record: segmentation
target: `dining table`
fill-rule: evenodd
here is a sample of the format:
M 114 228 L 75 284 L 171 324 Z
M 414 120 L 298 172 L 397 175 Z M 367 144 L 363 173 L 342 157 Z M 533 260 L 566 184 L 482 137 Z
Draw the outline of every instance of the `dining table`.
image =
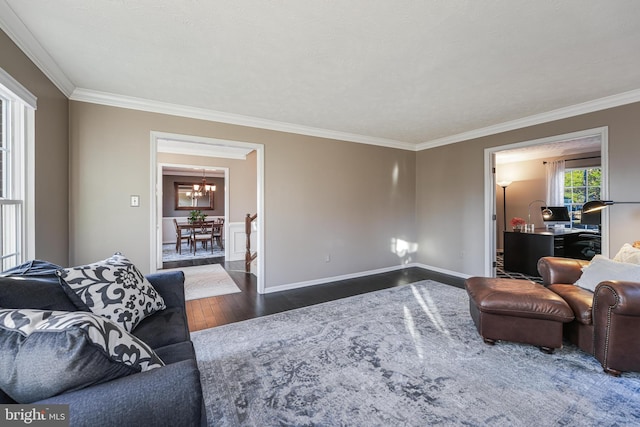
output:
M 177 225 L 180 233 L 182 234 L 182 230 L 188 230 L 190 237 L 190 248 L 193 247 L 193 254 L 196 255 L 197 248 L 195 238 L 197 234 L 207 234 L 212 233 L 212 247 L 216 233 L 220 236 L 217 240 L 221 248 L 224 249 L 222 242 L 222 230 L 225 222 L 218 220 L 204 220 L 206 221 L 201 221 L 185 223 L 178 223 Z

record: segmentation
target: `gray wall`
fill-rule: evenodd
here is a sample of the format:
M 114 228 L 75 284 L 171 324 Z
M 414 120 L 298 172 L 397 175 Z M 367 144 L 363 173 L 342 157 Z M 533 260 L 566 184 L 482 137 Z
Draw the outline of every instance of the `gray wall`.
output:
M 4 32 L 0 31 L 0 66 L 9 74 L 37 97 L 37 108 L 35 117 L 35 256 L 64 266 L 69 263 L 69 211 L 68 172 L 69 138 L 68 133 L 69 113 L 68 109 L 69 101 L 8 37 Z
M 228 216 L 229 222 L 244 222 L 246 214 L 254 214 L 257 210 L 257 155 L 255 150 L 246 156 L 246 159 L 234 159 L 187 155 L 164 153 L 158 153 L 157 158 L 158 163 L 224 168 L 228 169 L 229 175 L 229 181 L 226 183 L 229 190 L 229 205 L 224 208 L 228 210 Z M 224 193 L 220 193 L 222 197 L 216 197 L 216 204 L 219 199 L 224 203 Z
M 419 253 L 418 262 L 470 275 L 481 275 L 485 272 L 484 257 L 486 246 L 484 235 L 484 149 L 605 126 L 609 129 L 609 199 L 621 201 L 640 201 L 637 183 L 640 182 L 640 169 L 637 165 L 640 153 L 640 103 L 636 103 L 575 117 L 422 151 L 417 153 L 417 201 Z M 609 208 L 610 217 L 609 252 L 613 256 L 623 244 L 640 238 L 640 205 L 616 205 Z
M 188 217 L 190 210 L 175 210 L 175 183 L 180 183 L 197 184 L 201 182 L 202 176 L 185 176 L 163 175 L 163 199 L 162 203 L 163 207 L 163 217 Z M 216 184 L 216 190 L 213 195 L 214 199 L 214 209 L 209 209 L 199 208 L 203 213 L 209 216 L 224 216 L 225 212 L 224 198 L 225 194 L 224 178 L 208 177 L 207 184 Z

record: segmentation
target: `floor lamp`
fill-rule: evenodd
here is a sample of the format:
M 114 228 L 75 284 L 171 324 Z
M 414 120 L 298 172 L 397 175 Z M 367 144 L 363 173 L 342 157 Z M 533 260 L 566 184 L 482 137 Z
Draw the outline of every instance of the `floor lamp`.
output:
M 506 225 L 507 221 L 506 214 L 506 188 L 513 182 L 509 181 L 501 181 L 496 183 L 503 189 L 503 209 L 504 229 L 502 230 L 506 231 Z

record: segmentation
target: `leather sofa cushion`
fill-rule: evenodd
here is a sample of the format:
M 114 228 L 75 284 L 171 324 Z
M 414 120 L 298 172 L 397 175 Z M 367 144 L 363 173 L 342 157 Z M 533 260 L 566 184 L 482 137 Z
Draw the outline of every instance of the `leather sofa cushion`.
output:
M 564 299 L 571 308 L 577 321 L 588 326 L 592 324 L 592 308 L 594 293 L 587 290 L 571 284 L 553 284 L 547 287 L 549 289 Z

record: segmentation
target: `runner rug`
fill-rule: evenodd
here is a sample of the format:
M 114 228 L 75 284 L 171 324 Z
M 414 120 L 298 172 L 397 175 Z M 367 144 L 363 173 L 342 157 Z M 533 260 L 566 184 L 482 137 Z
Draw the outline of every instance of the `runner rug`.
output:
M 207 265 L 169 269 L 165 269 L 161 271 L 183 271 L 185 275 L 185 300 L 192 300 L 228 294 L 242 292 L 240 290 L 229 275 L 220 264 L 210 264 Z

